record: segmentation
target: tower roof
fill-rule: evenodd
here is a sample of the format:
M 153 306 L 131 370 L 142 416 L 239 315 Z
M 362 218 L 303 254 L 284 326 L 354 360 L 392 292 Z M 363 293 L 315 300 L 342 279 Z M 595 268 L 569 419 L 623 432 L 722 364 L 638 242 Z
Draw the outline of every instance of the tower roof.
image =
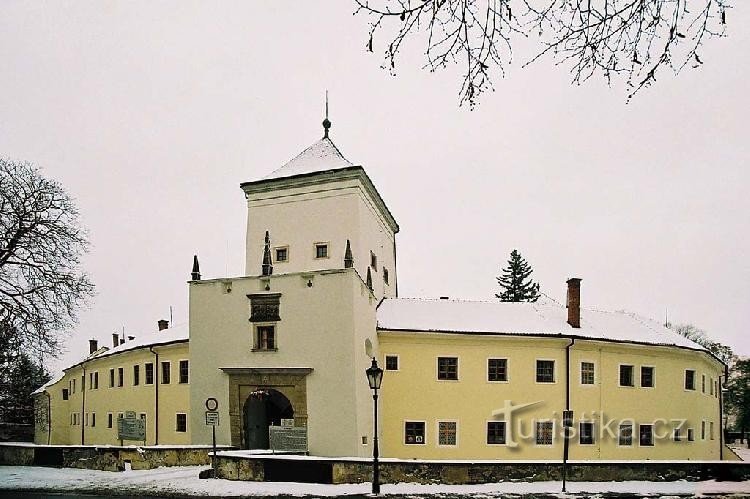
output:
M 266 175 L 260 180 L 269 180 L 319 172 L 335 170 L 354 166 L 350 161 L 346 159 L 329 137 L 324 137 L 311 145 L 281 167 Z

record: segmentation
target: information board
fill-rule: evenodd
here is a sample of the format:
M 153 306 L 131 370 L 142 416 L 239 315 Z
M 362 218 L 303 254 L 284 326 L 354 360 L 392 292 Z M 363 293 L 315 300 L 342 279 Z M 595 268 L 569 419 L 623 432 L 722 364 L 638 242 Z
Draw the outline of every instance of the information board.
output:
M 206 420 L 206 424 L 211 426 L 215 426 L 219 425 L 219 413 L 215 411 L 207 411 L 205 412 Z
M 271 450 L 275 451 L 290 452 L 307 452 L 307 427 L 293 427 L 269 426 L 269 441 Z
M 117 422 L 118 428 L 118 438 L 121 440 L 131 440 L 146 441 L 146 420 L 144 419 L 135 418 L 135 413 L 128 411 L 125 416 L 134 416 L 132 417 L 118 418 Z

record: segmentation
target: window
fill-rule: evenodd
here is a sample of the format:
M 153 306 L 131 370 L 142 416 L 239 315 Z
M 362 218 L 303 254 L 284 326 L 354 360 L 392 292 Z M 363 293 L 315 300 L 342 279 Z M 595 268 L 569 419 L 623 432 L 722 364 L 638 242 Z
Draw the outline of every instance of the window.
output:
M 138 386 L 140 383 L 140 366 L 138 365 L 134 365 L 133 368 L 133 386 Z
M 98 379 L 98 371 L 96 372 L 94 372 L 94 389 L 98 389 L 98 384 L 99 386 Z
M 147 416 L 146 417 L 146 413 L 140 413 L 139 416 L 140 419 L 145 421 Z
M 702 393 L 705 393 L 706 391 L 706 377 L 704 373 L 702 376 Z
M 161 364 L 161 384 L 170 384 L 171 380 L 171 363 L 168 361 L 162 361 Z
M 85 426 L 89 426 L 89 414 L 87 411 L 84 416 L 84 424 Z
M 675 442 L 677 442 L 681 441 L 681 435 L 680 428 L 675 428 L 673 434 L 673 438 Z
M 438 421 L 438 445 L 445 446 L 453 446 L 457 445 L 457 423 L 454 421 Z
M 688 441 L 694 441 L 694 429 L 692 428 L 688 428 L 687 433 Z
M 69 398 L 69 389 L 65 388 L 67 389 L 62 389 L 62 399 L 64 400 L 68 400 Z
M 506 443 L 506 423 L 503 421 L 491 421 L 487 423 L 487 445 L 498 445 Z
M 398 356 L 394 355 L 386 355 L 385 358 L 385 369 L 389 371 L 397 371 L 399 368 L 399 360 Z
M 374 271 L 377 271 L 377 257 L 372 250 L 370 254 L 371 258 L 371 261 L 370 265 Z
M 113 415 L 112 413 L 108 413 L 107 416 L 107 428 L 113 428 Z
M 508 380 L 507 363 L 507 359 L 492 358 L 488 359 L 487 368 L 487 381 L 495 382 L 500 381 L 504 382 Z
M 714 382 L 714 394 L 716 398 L 718 398 L 719 392 L 719 384 L 718 380 Z
M 685 370 L 685 381 L 684 386 L 686 390 L 695 390 L 695 371 L 693 370 Z
M 594 444 L 594 422 L 581 422 L 579 426 L 579 443 L 582 445 L 590 445 Z
M 324 258 L 328 258 L 328 244 L 326 243 L 319 243 L 315 244 L 315 258 L 320 259 Z
M 91 412 L 91 427 L 95 427 L 96 425 L 96 413 Z
M 253 350 L 276 350 L 275 331 L 275 325 L 258 325 L 256 327 L 255 342 Z
M 536 423 L 536 445 L 552 445 L 553 441 L 553 423 L 549 421 L 540 421 Z
M 76 381 L 77 380 L 73 379 L 71 381 L 71 388 L 70 393 L 73 394 L 75 393 L 76 387 Z
M 642 446 L 654 446 L 653 435 L 653 425 L 647 424 L 640 424 L 639 427 L 639 444 Z
M 641 366 L 641 378 L 640 382 L 642 387 L 654 387 L 654 367 L 645 366 Z
M 98 388 L 98 372 L 91 372 L 89 376 L 89 390 L 99 389 Z
M 619 376 L 619 385 L 625 387 L 630 387 L 634 386 L 633 373 L 633 365 L 620 365 L 619 367 L 620 371 Z
M 149 385 L 154 383 L 154 364 L 152 363 L 146 363 L 145 366 L 145 384 Z
M 176 416 L 176 432 L 186 432 L 187 430 L 187 415 L 183 413 L 177 413 Z
M 705 440 L 706 436 L 706 423 L 707 422 L 703 421 L 701 423 L 701 439 L 704 440 Z
M 406 421 L 405 424 L 405 439 L 404 441 L 406 445 L 425 444 L 425 422 L 418 422 Z
M 536 360 L 536 383 L 550 383 L 554 382 L 554 360 Z
M 120 412 L 119 414 L 118 412 L 118 419 L 124 419 L 124 413 Z
M 458 380 L 458 357 L 437 357 L 437 380 Z
M 384 267 L 383 268 L 383 279 L 385 284 L 388 285 L 389 283 L 389 276 L 388 269 Z
M 189 381 L 189 360 L 179 360 L 179 384 L 187 384 Z
M 287 262 L 288 260 L 288 247 L 278 247 L 280 248 L 275 248 L 275 257 L 276 255 L 275 261 L 278 263 Z
M 632 434 L 633 426 L 630 424 L 621 424 L 619 427 L 619 437 L 618 444 L 621 446 L 632 446 Z
M 110 388 L 115 386 L 115 371 L 113 368 L 109 370 L 109 386 Z
M 581 385 L 593 385 L 595 381 L 595 367 L 593 362 L 581 362 Z
M 122 387 L 124 384 L 124 369 L 121 367 L 117 369 L 118 373 L 118 387 Z
M 713 378 L 709 378 L 709 387 L 710 395 L 714 396 L 714 387 Z

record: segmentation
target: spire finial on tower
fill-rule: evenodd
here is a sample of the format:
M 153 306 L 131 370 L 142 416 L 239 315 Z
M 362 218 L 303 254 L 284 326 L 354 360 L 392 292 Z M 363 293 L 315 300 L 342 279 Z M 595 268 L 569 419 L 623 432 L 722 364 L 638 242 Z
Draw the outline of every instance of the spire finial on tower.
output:
M 353 268 L 354 264 L 354 260 L 349 239 L 347 239 L 347 241 L 344 260 L 344 267 L 347 268 Z
M 272 275 L 273 270 L 271 254 L 270 247 L 270 238 L 269 233 L 267 230 L 265 233 L 264 251 L 262 265 L 262 276 L 268 276 Z
M 193 281 L 197 281 L 201 280 L 201 276 L 199 267 L 199 263 L 197 255 L 194 255 L 191 277 Z
M 331 122 L 328 117 L 328 92 L 326 89 L 325 110 L 325 118 L 322 123 L 324 130 L 324 138 L 328 138 L 329 130 L 332 126 Z

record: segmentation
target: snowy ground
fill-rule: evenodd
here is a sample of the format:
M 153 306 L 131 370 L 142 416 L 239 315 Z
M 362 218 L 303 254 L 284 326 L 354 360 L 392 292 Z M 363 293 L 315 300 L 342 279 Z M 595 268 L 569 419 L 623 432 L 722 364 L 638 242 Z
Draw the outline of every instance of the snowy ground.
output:
M 112 495 L 147 496 L 275 496 L 279 495 L 328 497 L 341 496 L 366 496 L 370 490 L 370 484 L 351 484 L 335 485 L 259 482 L 241 482 L 224 480 L 198 479 L 198 472 L 205 467 L 175 467 L 141 471 L 115 472 L 35 467 L 0 466 L 0 497 L 3 490 L 39 491 Z M 656 496 L 697 495 L 717 494 L 750 496 L 750 482 L 718 482 L 714 481 L 694 482 L 679 481 L 675 482 L 574 482 L 568 484 L 569 495 L 560 494 L 561 482 L 514 482 L 473 485 L 431 485 L 403 484 L 383 485 L 381 491 L 384 495 L 399 496 L 463 496 L 470 495 L 483 498 L 499 497 L 508 494 L 518 495 L 527 494 L 550 496 L 585 496 L 613 493 Z
M 735 453 L 744 461 L 750 461 L 750 450 L 746 444 L 734 444 L 730 446 Z

